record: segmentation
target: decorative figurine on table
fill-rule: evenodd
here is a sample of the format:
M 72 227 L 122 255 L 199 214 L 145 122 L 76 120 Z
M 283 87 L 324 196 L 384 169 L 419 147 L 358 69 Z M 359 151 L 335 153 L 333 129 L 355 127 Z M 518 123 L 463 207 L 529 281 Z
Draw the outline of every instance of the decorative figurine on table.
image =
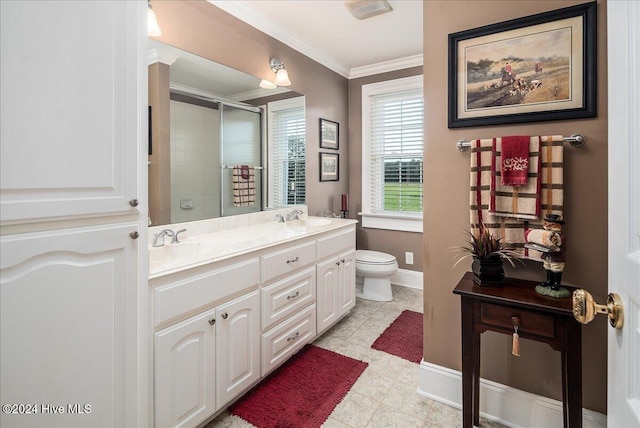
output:
M 562 227 L 565 223 L 559 215 L 553 214 L 548 214 L 544 220 L 543 226 L 544 230 L 534 229 L 527 229 L 525 232 L 525 247 L 542 252 L 543 266 L 546 272 L 547 280 L 537 285 L 535 289 L 537 293 L 547 296 L 561 298 L 568 297 L 571 295 L 570 291 L 561 286 L 561 278 L 565 266 L 566 256 L 566 240 L 562 232 Z

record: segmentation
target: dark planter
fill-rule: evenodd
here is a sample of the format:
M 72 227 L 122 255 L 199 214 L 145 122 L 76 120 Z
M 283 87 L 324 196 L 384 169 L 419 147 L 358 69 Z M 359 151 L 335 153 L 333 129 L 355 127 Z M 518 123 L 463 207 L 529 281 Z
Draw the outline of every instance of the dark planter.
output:
M 497 286 L 502 285 L 505 274 L 503 267 L 503 261 L 500 257 L 485 259 L 474 258 L 472 265 L 473 279 L 477 284 L 484 286 Z

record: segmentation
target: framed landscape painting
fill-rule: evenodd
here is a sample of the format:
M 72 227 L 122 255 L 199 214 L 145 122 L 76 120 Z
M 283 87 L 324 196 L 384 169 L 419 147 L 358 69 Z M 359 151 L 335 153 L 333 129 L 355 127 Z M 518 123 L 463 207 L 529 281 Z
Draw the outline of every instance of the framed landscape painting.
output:
M 597 60 L 596 41 L 597 14 L 596 1 L 451 34 L 449 34 L 449 73 L 448 77 L 449 101 L 449 128 L 593 117 L 597 115 Z

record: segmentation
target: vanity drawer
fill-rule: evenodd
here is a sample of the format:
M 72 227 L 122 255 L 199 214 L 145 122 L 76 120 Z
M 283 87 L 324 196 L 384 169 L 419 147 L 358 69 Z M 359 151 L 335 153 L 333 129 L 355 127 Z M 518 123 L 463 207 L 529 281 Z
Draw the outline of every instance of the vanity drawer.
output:
M 294 246 L 262 256 L 261 260 L 262 268 L 262 281 L 266 282 L 279 276 L 286 274 L 292 273 L 301 268 L 316 263 L 315 241 L 311 241 L 304 244 Z
M 484 324 L 500 327 L 513 331 L 514 329 L 512 317 L 517 317 L 519 321 L 518 333 L 526 333 L 551 338 L 555 338 L 555 331 L 554 316 L 543 314 L 538 312 L 486 303 L 481 303 L 480 314 L 480 321 Z
M 321 237 L 317 239 L 317 255 L 319 260 L 329 256 L 337 254 L 351 249 L 355 249 L 356 243 L 355 228 L 351 226 L 351 228 L 329 235 Z
M 158 326 L 170 320 L 195 309 L 207 306 L 218 300 L 228 297 L 243 290 L 259 285 L 259 260 L 255 258 L 247 261 L 223 267 L 201 274 L 154 288 L 155 318 L 155 326 Z
M 275 283 L 261 290 L 262 310 L 262 328 L 265 330 L 289 316 L 308 304 L 315 301 L 316 295 L 316 268 L 314 266 L 294 276 Z
M 269 372 L 275 369 L 306 344 L 314 339 L 316 335 L 316 306 L 313 304 L 289 320 L 262 335 L 262 377 L 266 376 Z

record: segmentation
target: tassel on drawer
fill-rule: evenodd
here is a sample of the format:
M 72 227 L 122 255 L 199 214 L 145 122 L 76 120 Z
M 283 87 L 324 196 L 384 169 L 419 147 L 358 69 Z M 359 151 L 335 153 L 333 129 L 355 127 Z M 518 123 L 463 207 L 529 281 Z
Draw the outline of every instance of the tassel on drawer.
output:
M 515 356 L 520 356 L 520 348 L 518 331 L 519 325 L 519 319 L 516 317 L 512 317 L 512 323 L 514 327 L 513 339 L 512 348 L 512 354 Z

